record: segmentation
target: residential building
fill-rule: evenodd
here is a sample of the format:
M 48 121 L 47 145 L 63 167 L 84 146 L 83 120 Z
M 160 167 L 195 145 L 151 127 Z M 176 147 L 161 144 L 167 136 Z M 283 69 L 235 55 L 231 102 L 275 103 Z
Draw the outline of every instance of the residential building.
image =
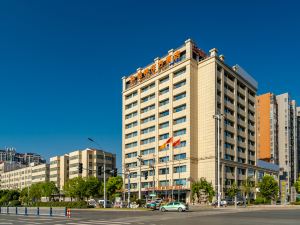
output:
M 2 173 L 1 178 L 1 189 L 22 189 L 29 186 L 34 183 L 43 182 L 49 181 L 49 165 L 47 164 L 42 164 L 36 165 L 35 163 L 31 163 L 28 167 L 26 167 L 6 172 Z
M 103 166 L 106 165 L 107 177 L 112 176 L 110 172 L 116 168 L 116 155 L 102 150 L 94 149 L 88 149 L 74 151 L 64 155 L 65 156 L 55 156 L 50 159 L 50 180 L 55 182 L 56 186 L 62 191 L 64 185 L 67 180 L 77 177 L 87 177 L 92 176 L 96 177 L 100 180 L 103 180 L 104 176 Z M 80 163 L 82 166 L 82 173 L 80 173 L 79 168 Z M 104 158 L 104 153 L 105 155 L 105 161 Z
M 289 93 L 284 93 L 276 96 L 278 107 L 278 136 L 279 158 L 279 165 L 287 176 L 288 190 L 292 186 L 297 177 L 298 164 L 296 160 L 298 156 L 297 145 L 297 125 L 296 102 L 290 98 Z
M 298 166 L 297 175 L 298 179 L 300 176 L 300 107 L 297 107 L 297 162 Z
M 154 189 L 157 194 L 164 197 L 168 197 L 180 194 L 180 199 L 189 201 L 191 197 L 191 182 L 204 177 L 217 188 L 217 124 L 213 116 L 217 114 L 224 114 L 220 127 L 221 163 L 221 191 L 230 186 L 235 181 L 239 186 L 248 177 L 257 178 L 255 127 L 255 102 L 257 83 L 251 76 L 238 65 L 231 67 L 225 63 L 225 59 L 223 55 L 218 56 L 218 49 L 211 49 L 209 54 L 198 48 L 194 42 L 189 39 L 181 46 L 175 50 L 171 49 L 166 56 L 154 59 L 153 63 L 143 68 L 139 68 L 135 73 L 123 78 L 122 107 L 122 131 L 122 164 L 124 173 L 130 173 L 130 192 L 137 193 L 140 187 L 144 196 Z M 175 148 L 171 145 L 163 151 L 159 151 L 159 146 L 163 145 L 171 137 L 181 140 L 181 144 Z M 128 182 L 126 178 L 124 187 L 128 190 Z M 136 157 L 141 156 L 141 164 Z M 146 181 L 145 173 L 149 175 Z
M 259 159 L 279 165 L 278 134 L 278 108 L 276 99 L 276 95 L 272 93 L 267 93 L 256 97 L 256 110 L 257 132 L 256 130 L 257 138 L 257 149 L 258 159 Z
M 30 165 L 28 164 L 33 163 L 42 164 L 47 162 L 42 158 L 42 156 L 36 153 L 20 153 L 16 152 L 16 149 L 12 148 L 5 148 L 4 150 L 0 150 L 0 162 L 17 162 L 26 165 Z
M 62 156 L 57 156 L 50 158 L 50 181 L 53 181 L 58 188 L 62 189 L 65 183 L 69 178 L 69 156 L 70 155 L 66 154 Z

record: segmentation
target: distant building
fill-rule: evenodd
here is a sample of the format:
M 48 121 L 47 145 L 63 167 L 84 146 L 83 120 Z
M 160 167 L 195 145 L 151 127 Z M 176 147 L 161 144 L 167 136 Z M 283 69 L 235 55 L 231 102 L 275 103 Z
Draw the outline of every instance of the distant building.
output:
M 60 190 L 62 190 L 64 185 L 67 180 L 77 177 L 81 176 L 82 177 L 87 177 L 92 176 L 96 177 L 100 180 L 104 180 L 103 179 L 104 170 L 103 172 L 104 159 L 104 152 L 105 154 L 106 158 L 105 162 L 107 171 L 110 171 L 116 168 L 116 155 L 102 150 L 95 149 L 91 149 L 87 148 L 89 149 L 73 151 L 63 156 L 57 156 L 50 158 L 50 181 L 53 181 Z M 79 168 L 79 164 L 82 164 L 83 169 L 81 174 Z M 111 173 L 107 173 L 107 177 L 109 177 Z
M 29 165 L 31 163 L 41 164 L 46 163 L 46 160 L 43 159 L 42 156 L 36 153 L 20 153 L 16 152 L 16 149 L 12 148 L 7 148 L 3 150 L 0 150 L 0 162 L 17 162 L 25 165 Z
M 1 173 L 1 180 L 0 189 L 18 189 L 20 190 L 31 185 L 32 184 L 40 182 L 44 182 L 49 181 L 49 164 L 42 164 L 36 165 L 35 163 L 31 163 L 28 167 L 21 168 L 6 172 Z

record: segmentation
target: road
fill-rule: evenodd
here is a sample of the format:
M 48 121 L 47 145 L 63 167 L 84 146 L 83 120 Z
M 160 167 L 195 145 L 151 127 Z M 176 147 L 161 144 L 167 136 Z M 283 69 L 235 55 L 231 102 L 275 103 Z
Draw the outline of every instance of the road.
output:
M 208 209 L 198 211 L 181 213 L 173 212 L 162 213 L 157 211 L 117 211 L 81 211 L 77 210 L 72 213 L 73 217 L 71 218 L 60 217 L 32 216 L 21 216 L 1 214 L 0 217 L 0 225 L 70 225 L 140 225 L 210 225 L 251 225 L 255 224 L 274 225 L 300 225 L 300 209 L 270 209 L 266 210 L 262 209 L 251 210 L 217 209 Z

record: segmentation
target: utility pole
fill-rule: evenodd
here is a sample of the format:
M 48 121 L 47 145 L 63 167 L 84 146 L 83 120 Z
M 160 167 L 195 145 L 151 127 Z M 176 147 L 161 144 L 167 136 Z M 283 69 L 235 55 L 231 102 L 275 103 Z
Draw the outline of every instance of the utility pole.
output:
M 217 196 L 218 208 L 220 208 L 220 199 L 221 195 L 220 190 L 220 122 L 224 116 L 223 114 L 217 114 L 212 116 L 216 121 L 217 119 Z
M 139 154 L 137 158 L 139 161 L 139 199 L 142 199 L 141 188 L 141 176 L 142 176 L 141 172 L 142 160 L 142 156 L 140 155 Z
M 128 172 L 128 208 L 130 208 L 130 172 Z

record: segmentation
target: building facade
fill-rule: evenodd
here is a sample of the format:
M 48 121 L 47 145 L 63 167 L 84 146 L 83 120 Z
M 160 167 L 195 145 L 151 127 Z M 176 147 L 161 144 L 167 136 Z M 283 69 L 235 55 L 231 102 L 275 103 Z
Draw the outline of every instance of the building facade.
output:
M 26 167 L 9 171 L 5 172 L 1 174 L 1 189 L 18 189 L 20 190 L 31 185 L 35 183 L 49 181 L 49 164 L 42 164 L 36 165 L 35 163 L 31 163 L 28 167 Z
M 256 130 L 257 136 L 257 149 L 258 159 L 259 159 L 279 165 L 278 134 L 278 107 L 276 99 L 276 95 L 272 93 L 267 93 L 256 97 L 256 110 L 257 132 Z
M 5 148 L 4 150 L 0 150 L 0 162 L 16 162 L 24 165 L 28 165 L 32 163 L 41 164 L 46 163 L 46 160 L 43 159 L 42 156 L 36 153 L 22 153 L 16 152 L 16 149 L 12 148 Z
M 116 155 L 102 150 L 94 149 L 87 149 L 83 150 L 79 150 L 71 152 L 62 156 L 55 156 L 50 159 L 50 181 L 53 181 L 60 190 L 62 190 L 65 183 L 70 179 L 80 176 L 85 178 L 91 176 L 97 177 L 99 180 L 103 180 L 104 176 L 103 166 L 105 162 L 107 174 L 107 178 L 111 175 L 110 171 L 114 170 L 116 167 Z M 80 173 L 79 168 L 80 163 L 82 166 L 82 173 Z M 105 160 L 104 159 L 104 153 L 105 155 Z
M 298 165 L 297 176 L 299 179 L 300 175 L 300 107 L 297 107 L 297 161 Z
M 235 182 L 239 185 L 248 177 L 256 178 L 257 174 L 256 158 L 255 101 L 257 86 L 256 81 L 239 66 L 230 67 L 225 63 L 223 55 L 218 56 L 218 49 L 212 49 L 208 55 L 196 46 L 191 40 L 187 40 L 184 45 L 175 50 L 171 49 L 165 57 L 154 59 L 154 62 L 133 74 L 127 77 L 123 77 L 122 133 L 122 159 L 123 173 L 131 173 L 130 186 L 131 192 L 137 192 L 141 188 L 144 196 L 154 189 L 157 194 L 166 197 L 180 192 L 180 199 L 190 200 L 190 191 L 192 182 L 204 177 L 216 187 L 217 183 L 217 124 L 213 116 L 217 114 L 223 114 L 220 128 L 221 164 L 221 191 Z M 175 140 L 180 139 L 181 145 L 174 148 L 172 145 L 160 152 L 159 146 L 163 145 L 170 136 Z M 126 178 L 125 187 L 128 190 L 128 182 Z M 146 181 L 145 172 L 149 175 Z

